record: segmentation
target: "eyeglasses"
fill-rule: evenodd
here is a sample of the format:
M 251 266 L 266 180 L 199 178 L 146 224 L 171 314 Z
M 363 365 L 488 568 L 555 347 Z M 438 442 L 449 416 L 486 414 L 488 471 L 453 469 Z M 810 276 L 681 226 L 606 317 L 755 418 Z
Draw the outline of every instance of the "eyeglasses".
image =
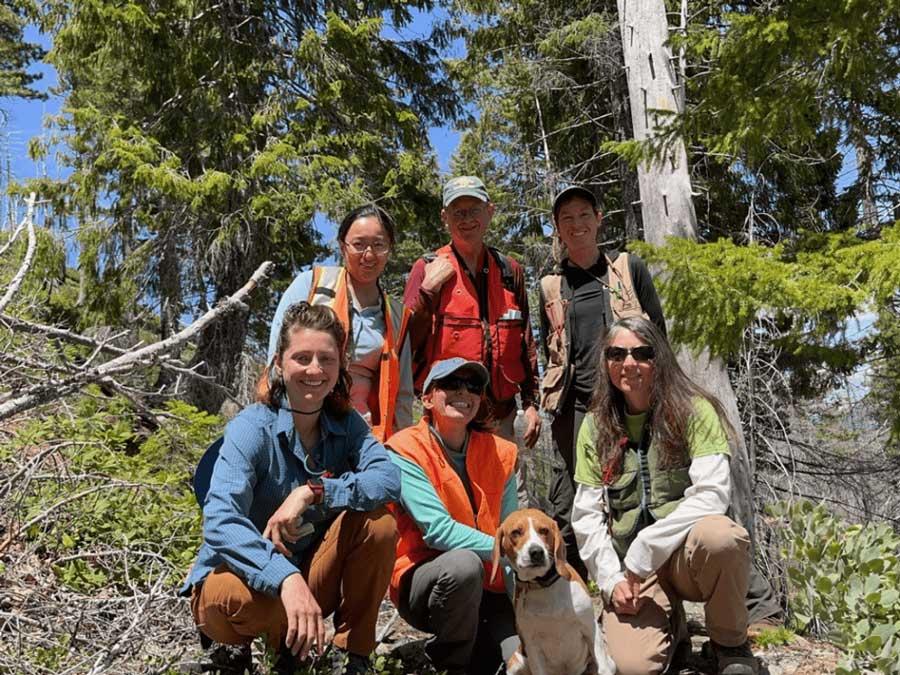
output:
M 446 391 L 456 391 L 464 388 L 470 393 L 479 395 L 483 393 L 484 388 L 483 384 L 463 377 L 450 376 L 446 378 L 435 381 L 434 386 Z
M 469 218 L 480 218 L 485 212 L 485 207 L 480 205 L 465 209 L 458 208 L 450 210 L 449 213 L 450 217 L 455 221 L 460 221 Z
M 606 349 L 605 354 L 607 360 L 615 362 L 624 362 L 628 355 L 631 355 L 636 362 L 643 363 L 651 361 L 655 358 L 655 352 L 654 347 L 647 345 L 629 348 L 611 346 Z
M 376 256 L 380 256 L 387 255 L 390 251 L 390 243 L 383 241 L 377 241 L 368 243 L 362 242 L 344 242 L 345 245 L 351 253 L 360 256 L 364 255 L 367 250 L 371 250 Z

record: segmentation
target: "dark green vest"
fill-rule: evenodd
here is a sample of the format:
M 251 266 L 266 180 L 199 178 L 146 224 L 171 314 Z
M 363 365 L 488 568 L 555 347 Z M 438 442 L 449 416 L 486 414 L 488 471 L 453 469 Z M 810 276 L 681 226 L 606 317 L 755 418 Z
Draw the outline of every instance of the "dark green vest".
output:
M 651 442 L 649 449 L 631 443 L 625 448 L 622 474 L 616 481 L 607 487 L 608 504 L 612 518 L 611 531 L 614 547 L 620 559 L 624 558 L 628 548 L 640 530 L 670 514 L 683 500 L 685 491 L 691 484 L 689 472 L 690 460 L 686 456 L 684 465 L 665 469 L 658 468 L 659 451 L 656 442 Z

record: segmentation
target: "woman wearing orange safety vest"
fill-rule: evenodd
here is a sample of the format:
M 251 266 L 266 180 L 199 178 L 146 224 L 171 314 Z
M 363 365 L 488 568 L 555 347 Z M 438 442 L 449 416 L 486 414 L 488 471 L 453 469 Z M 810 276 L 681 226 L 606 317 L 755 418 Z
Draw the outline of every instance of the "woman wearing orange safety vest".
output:
M 377 440 L 383 442 L 394 432 L 411 425 L 413 392 L 411 357 L 407 332 L 408 310 L 381 289 L 379 281 L 395 241 L 395 228 L 392 218 L 380 207 L 369 204 L 354 209 L 342 220 L 337 234 L 344 265 L 312 268 L 296 277 L 279 302 L 271 328 L 268 359 L 271 364 L 284 312 L 293 303 L 304 300 L 315 305 L 327 305 L 335 311 L 346 329 L 348 338 L 349 370 L 352 380 L 350 395 L 353 407 L 368 421 Z M 259 390 L 264 393 L 268 387 L 267 374 L 260 382 Z
M 512 605 L 505 588 L 504 574 L 494 575 L 491 559 L 496 531 L 504 518 L 517 508 L 515 464 L 517 445 L 482 429 L 475 420 L 489 377 L 484 365 L 458 357 L 435 362 L 426 378 L 422 400 L 425 411 L 421 422 L 392 436 L 386 444 L 401 473 L 401 501 L 390 506 L 396 515 L 399 538 L 390 588 L 391 598 L 406 622 L 433 635 L 425 647 L 434 668 L 452 675 L 467 673 L 471 675 L 492 674 L 518 647 Z

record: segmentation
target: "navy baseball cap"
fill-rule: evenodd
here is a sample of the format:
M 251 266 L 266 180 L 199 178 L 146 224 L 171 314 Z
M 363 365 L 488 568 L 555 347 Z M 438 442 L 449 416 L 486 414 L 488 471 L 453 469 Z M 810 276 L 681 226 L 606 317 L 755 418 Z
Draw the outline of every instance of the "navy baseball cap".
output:
M 473 361 L 469 361 L 460 357 L 455 357 L 438 361 L 433 364 L 425 380 L 423 388 L 423 392 L 428 392 L 430 387 L 435 381 L 443 379 L 458 373 L 465 372 L 472 374 L 485 388 L 489 381 L 489 373 L 481 363 Z
M 451 179 L 445 183 L 443 190 L 443 206 L 446 207 L 453 201 L 459 197 L 468 196 L 476 198 L 484 202 L 490 201 L 486 188 L 482 180 L 475 176 L 459 176 Z
M 556 195 L 553 202 L 553 218 L 556 220 L 560 208 L 563 202 L 573 197 L 579 197 L 584 199 L 589 202 L 596 212 L 598 209 L 598 201 L 596 195 L 590 190 L 585 187 L 578 185 L 575 185 L 565 188 Z

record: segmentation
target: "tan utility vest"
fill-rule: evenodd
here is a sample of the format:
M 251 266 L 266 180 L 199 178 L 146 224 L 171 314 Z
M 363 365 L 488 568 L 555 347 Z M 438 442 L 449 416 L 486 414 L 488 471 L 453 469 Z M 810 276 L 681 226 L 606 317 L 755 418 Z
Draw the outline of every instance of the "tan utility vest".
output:
M 562 297 L 562 272 L 556 272 L 540 278 L 544 305 L 543 310 L 548 321 L 547 347 L 548 361 L 542 381 L 541 408 L 555 415 L 563 401 L 574 371 L 574 364 L 570 362 L 567 313 L 570 299 Z M 604 254 L 608 270 L 605 283 L 608 291 L 609 302 L 614 320 L 635 316 L 647 316 L 641 306 L 635 291 L 629 265 L 629 254 L 621 253 L 613 260 Z

